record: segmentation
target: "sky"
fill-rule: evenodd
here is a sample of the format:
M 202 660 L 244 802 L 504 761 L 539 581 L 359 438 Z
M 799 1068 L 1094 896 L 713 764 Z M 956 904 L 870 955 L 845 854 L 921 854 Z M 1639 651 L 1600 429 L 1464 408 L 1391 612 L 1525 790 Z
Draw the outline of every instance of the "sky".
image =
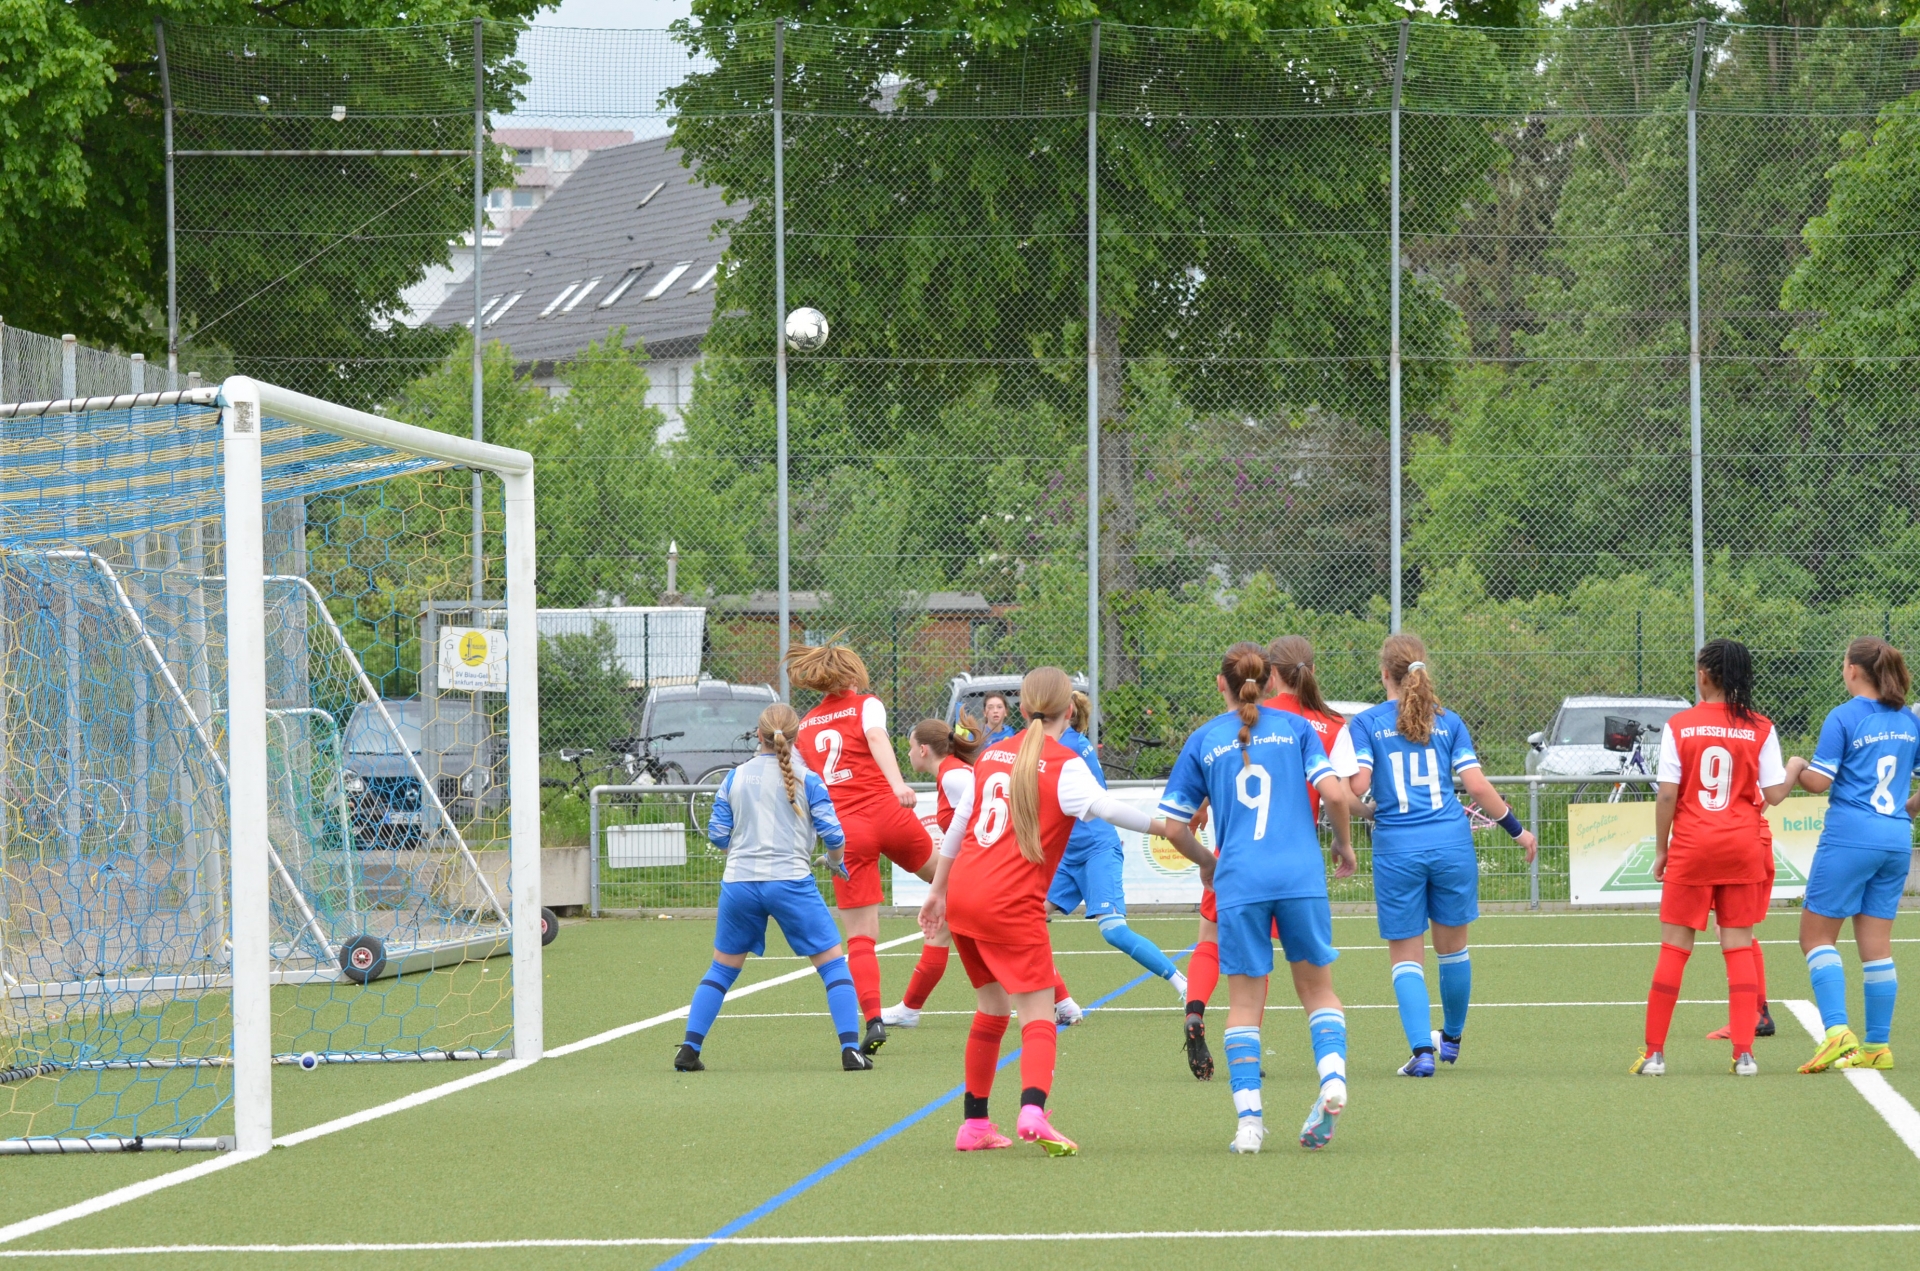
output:
M 564 0 L 556 8 L 542 12 L 535 20 L 536 26 L 603 28 L 664 28 L 673 21 L 690 16 L 691 0 Z

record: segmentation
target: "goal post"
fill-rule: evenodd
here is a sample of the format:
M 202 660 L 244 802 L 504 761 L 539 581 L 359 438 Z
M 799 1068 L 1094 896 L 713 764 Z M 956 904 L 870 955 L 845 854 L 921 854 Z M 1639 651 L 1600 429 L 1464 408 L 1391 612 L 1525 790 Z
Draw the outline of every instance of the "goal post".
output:
M 543 1054 L 534 469 L 527 453 L 420 428 L 238 375 L 215 387 L 0 406 L 0 681 L 0 1154 L 230 1147 L 251 1153 L 271 1147 L 275 1077 L 328 1064 L 539 1057 Z M 446 673 L 412 624 L 456 601 L 469 604 L 489 676 L 501 645 L 504 679 L 435 694 Z M 494 599 L 468 592 L 475 556 Z

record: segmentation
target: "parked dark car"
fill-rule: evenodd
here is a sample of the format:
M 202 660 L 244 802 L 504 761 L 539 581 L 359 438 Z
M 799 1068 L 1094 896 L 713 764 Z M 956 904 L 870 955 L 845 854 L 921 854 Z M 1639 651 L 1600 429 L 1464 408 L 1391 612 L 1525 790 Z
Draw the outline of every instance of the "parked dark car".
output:
M 431 835 L 440 816 L 421 786 L 420 772 L 428 774 L 443 806 L 458 820 L 496 809 L 504 800 L 505 739 L 494 733 L 487 715 L 475 713 L 469 697 L 444 695 L 436 699 L 433 720 L 423 717 L 428 704 L 418 699 L 384 699 L 391 728 L 373 702 L 357 703 L 349 717 L 344 738 L 343 776 L 356 846 L 412 848 Z
M 695 783 L 717 782 L 727 770 L 749 759 L 759 748 L 754 734 L 760 713 L 778 697 L 769 685 L 738 684 L 708 679 L 692 685 L 657 687 L 650 692 L 642 710 L 641 737 L 667 738 L 651 744 L 652 753 L 664 764 L 676 767 Z

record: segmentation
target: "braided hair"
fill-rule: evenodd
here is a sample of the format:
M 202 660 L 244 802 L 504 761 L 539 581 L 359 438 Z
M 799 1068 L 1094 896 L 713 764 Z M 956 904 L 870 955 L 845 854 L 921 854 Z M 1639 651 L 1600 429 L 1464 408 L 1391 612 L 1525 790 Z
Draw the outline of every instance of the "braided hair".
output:
M 801 780 L 796 774 L 792 760 L 792 742 L 799 728 L 799 717 L 789 704 L 777 702 L 765 708 L 759 717 L 757 731 L 761 744 L 770 748 L 777 759 L 788 799 L 803 822 L 808 820 L 809 812 Z
M 1259 645 L 1243 641 L 1230 646 L 1223 658 L 1220 673 L 1226 684 L 1227 690 L 1234 698 L 1241 725 L 1238 735 L 1238 743 L 1241 749 L 1243 768 L 1250 764 L 1251 728 L 1258 723 L 1262 687 L 1268 676 L 1268 663 L 1266 655 Z
M 1697 665 L 1725 696 L 1726 704 L 1736 721 L 1747 722 L 1754 717 L 1753 698 L 1754 675 L 1751 653 L 1742 642 L 1727 638 L 1715 638 L 1702 647 L 1697 658 Z

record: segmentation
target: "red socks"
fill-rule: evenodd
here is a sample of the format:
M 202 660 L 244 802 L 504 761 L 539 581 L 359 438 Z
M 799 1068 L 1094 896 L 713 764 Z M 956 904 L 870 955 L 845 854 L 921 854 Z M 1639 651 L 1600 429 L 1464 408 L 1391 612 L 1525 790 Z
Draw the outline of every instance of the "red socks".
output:
M 1757 949 L 1749 948 L 1723 950 L 1728 980 L 1729 998 L 1729 1032 L 1734 1056 L 1752 1051 L 1758 1012 L 1755 977 L 1755 965 L 1758 960 Z
M 950 947 L 924 943 L 902 1002 L 908 1009 L 919 1010 L 942 978 L 948 963 Z
M 1188 988 L 1187 996 L 1190 1009 L 1192 1003 L 1199 1002 L 1203 1009 L 1217 986 L 1220 977 L 1219 948 L 1216 941 L 1202 941 L 1197 943 L 1189 959 L 1187 974 Z
M 965 1048 L 965 1091 L 969 1099 L 978 1099 L 983 1107 L 993 1087 L 1002 1039 L 1008 1025 L 1008 1017 L 975 1012 Z
M 1057 1003 L 1070 997 L 1070 993 L 1062 978 L 1057 971 L 1053 988 L 1055 1002 Z
M 1022 1103 L 1032 1102 L 1031 1091 L 1039 1091 L 1039 1106 L 1045 1107 L 1045 1097 L 1050 1091 L 1056 1061 L 1058 1028 L 1051 1020 L 1037 1020 L 1022 1027 L 1022 1050 L 1020 1059 Z
M 1756 978 L 1756 1014 L 1765 1009 L 1767 1002 L 1767 982 L 1764 955 L 1757 934 L 1750 946 Z
M 874 939 L 866 936 L 850 936 L 846 942 L 848 967 L 856 992 L 863 1019 L 869 1021 L 878 1017 L 882 1011 L 881 980 Z
M 1651 1052 L 1663 1050 L 1677 1001 L 1690 951 L 1662 942 L 1648 1000 L 1645 1039 L 1646 1049 Z M 1749 1009 L 1747 1027 L 1750 1036 L 1753 1025 L 1753 1011 Z

